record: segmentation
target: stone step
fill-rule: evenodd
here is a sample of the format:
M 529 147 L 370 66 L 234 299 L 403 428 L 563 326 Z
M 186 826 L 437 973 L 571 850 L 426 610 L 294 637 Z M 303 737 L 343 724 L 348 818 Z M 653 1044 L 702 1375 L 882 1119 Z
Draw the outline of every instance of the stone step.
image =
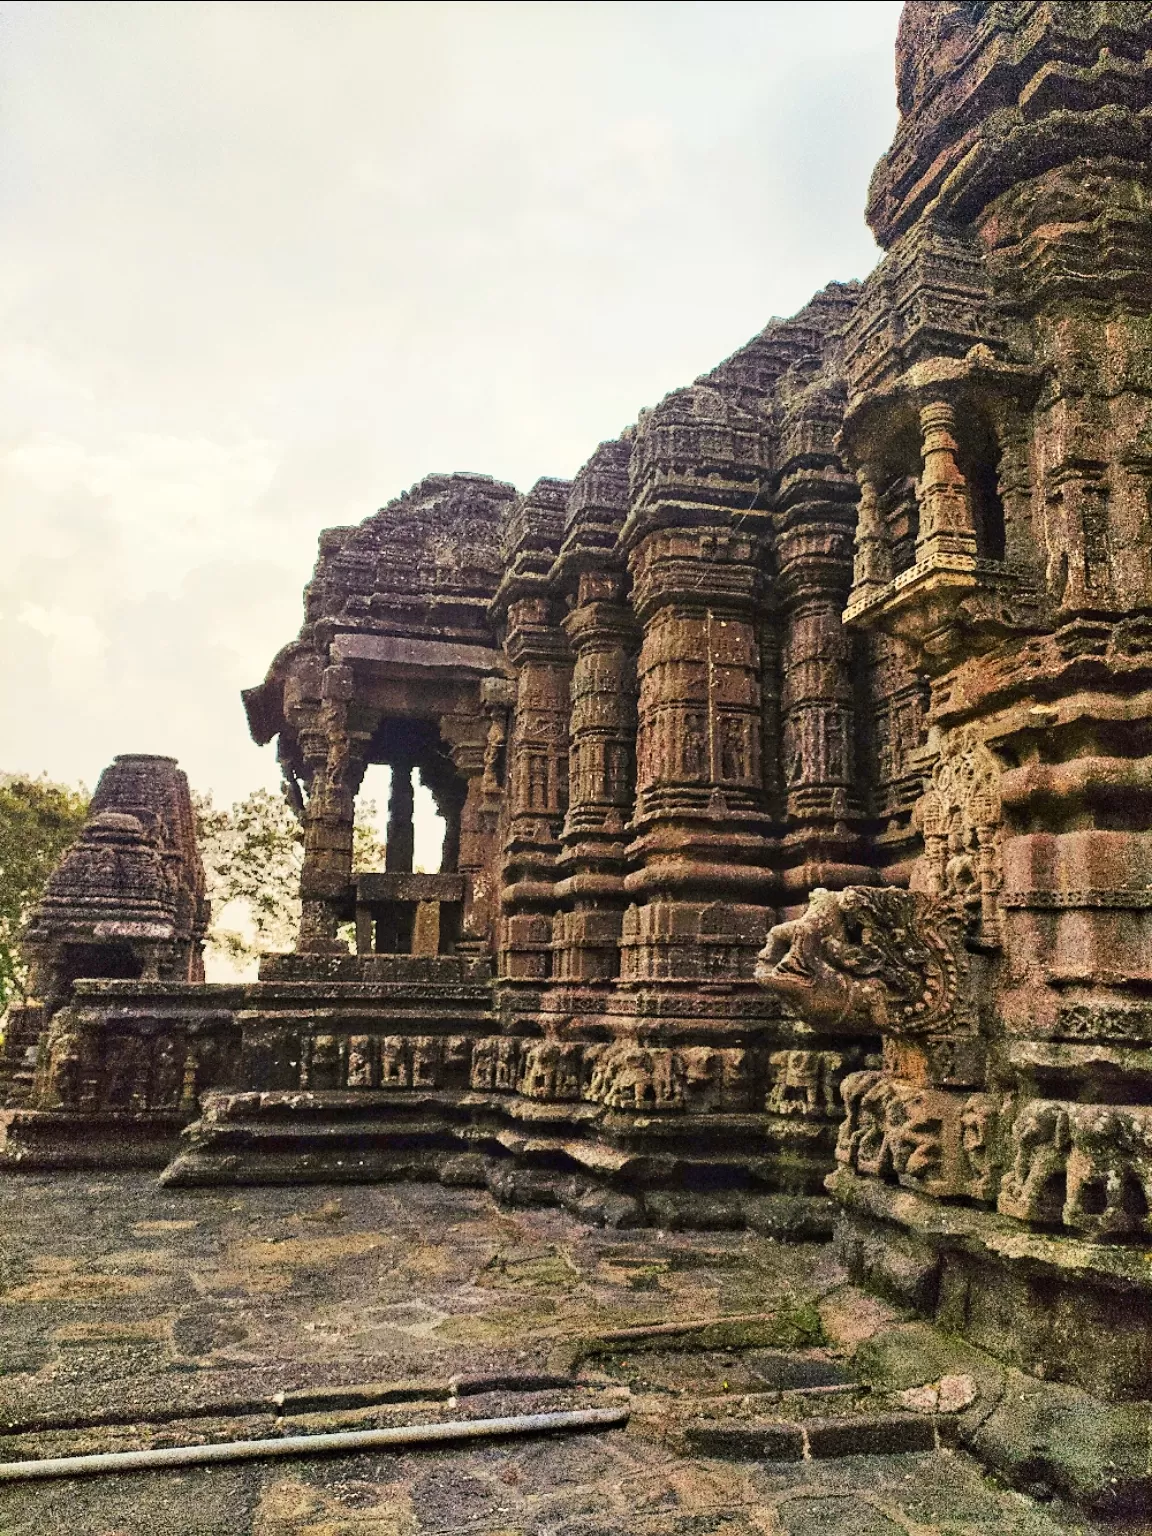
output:
M 703 1420 L 683 1424 L 677 1437 L 685 1452 L 730 1460 L 803 1460 L 851 1455 L 906 1454 L 936 1450 L 951 1444 L 951 1421 L 934 1416 L 863 1411 L 830 1417 Z

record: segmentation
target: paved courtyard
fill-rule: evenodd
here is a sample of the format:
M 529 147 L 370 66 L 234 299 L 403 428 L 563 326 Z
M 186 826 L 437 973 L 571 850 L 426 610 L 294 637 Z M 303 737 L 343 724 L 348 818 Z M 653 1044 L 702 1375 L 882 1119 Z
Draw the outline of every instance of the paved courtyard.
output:
M 1053 1499 L 1042 1502 L 995 1486 L 965 1454 L 945 1448 L 898 1454 L 853 1454 L 780 1461 L 702 1455 L 690 1429 L 700 1418 L 793 1412 L 781 1363 L 824 1415 L 860 1408 L 843 1370 L 853 1326 L 841 1276 L 827 1247 L 781 1244 L 754 1234 L 595 1230 L 555 1211 L 502 1209 L 484 1192 L 427 1185 L 329 1188 L 161 1190 L 148 1175 L 17 1174 L 0 1179 L 0 1452 L 3 1460 L 594 1406 L 631 1406 L 627 1428 L 419 1450 L 280 1460 L 65 1481 L 0 1485 L 0 1536 L 418 1536 L 469 1531 L 490 1536 L 961 1536 L 1046 1536 L 1099 1529 Z M 683 1336 L 710 1346 L 678 1355 Z M 686 1334 L 651 1334 L 676 1323 Z

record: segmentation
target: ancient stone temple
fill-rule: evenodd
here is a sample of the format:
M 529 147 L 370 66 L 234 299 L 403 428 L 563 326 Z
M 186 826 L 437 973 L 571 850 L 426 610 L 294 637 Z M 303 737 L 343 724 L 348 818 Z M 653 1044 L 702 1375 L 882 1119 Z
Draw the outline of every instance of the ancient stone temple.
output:
M 912 2 L 904 10 L 898 45 L 899 130 L 873 178 L 866 215 L 885 255 L 864 284 L 836 284 L 596 449 L 571 482 L 546 478 L 525 492 L 477 474 L 431 475 L 358 526 L 323 532 L 300 631 L 244 700 L 253 737 L 275 747 L 305 838 L 299 943 L 244 987 L 205 988 L 195 967 L 203 918 L 194 851 L 110 789 L 29 930 L 47 1014 L 34 1095 L 10 1128 L 8 1156 L 78 1158 L 89 1126 L 110 1125 L 172 1183 L 437 1177 L 617 1224 L 743 1225 L 794 1237 L 831 1231 L 853 1276 L 1014 1365 L 1114 1401 L 1152 1398 L 1152 92 L 1152 4 Z M 358 872 L 352 858 L 357 795 L 370 764 L 392 768 L 386 871 Z M 432 794 L 446 829 L 439 872 L 412 869 L 415 781 Z
M 854 1274 L 1033 1373 L 1118 1398 L 1152 1396 L 1148 1247 L 1152 1234 L 1152 834 L 1148 800 L 1152 759 L 1152 429 L 1151 8 L 1144 5 L 919 5 L 905 7 L 899 45 L 900 130 L 873 178 L 867 215 L 886 256 L 864 285 L 843 335 L 844 405 L 839 447 L 860 485 L 854 576 L 843 624 L 927 687 L 909 890 L 858 887 L 818 893 L 802 920 L 776 928 L 762 961 L 762 980 L 802 1018 L 851 1038 L 880 1032 L 883 1061 L 843 1079 L 845 1114 L 831 1187 L 843 1211 L 838 1241 Z
M 268 959 L 243 1027 L 250 1091 L 215 1103 L 166 1177 L 296 1177 L 300 1167 L 384 1172 L 400 1163 L 487 1182 L 518 1197 L 558 1199 L 602 1220 L 763 1224 L 773 1230 L 824 1230 L 840 1080 L 878 1050 L 878 1037 L 847 1040 L 794 1018 L 753 979 L 767 924 L 802 907 L 811 887 L 898 878 L 914 842 L 910 814 L 920 786 L 919 682 L 891 656 L 882 668 L 840 622 L 851 584 L 856 482 L 838 459 L 843 335 L 857 291 L 833 285 L 794 320 L 773 324 L 740 353 L 599 448 L 572 482 L 541 480 L 526 494 L 475 475 L 432 476 L 358 527 L 324 533 L 301 632 L 245 701 L 256 740 L 273 740 L 304 825 L 303 913 L 297 954 Z M 359 875 L 352 862 L 356 792 L 370 763 L 392 767 L 387 873 Z M 903 710 L 904 749 L 883 770 L 884 840 L 872 840 L 874 759 L 862 729 L 876 709 Z M 440 873 L 412 872 L 413 775 L 433 794 L 446 826 Z M 356 955 L 339 930 L 356 923 Z
M 141 1001 L 154 992 L 206 993 L 202 952 L 209 914 L 188 781 L 171 758 L 135 754 L 119 756 L 100 777 L 81 836 L 53 872 L 23 937 L 34 1002 L 12 1011 L 0 1061 L 0 1085 L 17 1113 L 8 1126 L 8 1156 L 63 1164 L 162 1158 L 194 1108 L 197 1083 L 207 1086 L 207 1058 L 189 1074 L 186 1035 L 198 1008 L 187 1009 L 177 1038 Z M 110 986 L 124 994 L 123 1006 L 110 1006 L 100 988 Z

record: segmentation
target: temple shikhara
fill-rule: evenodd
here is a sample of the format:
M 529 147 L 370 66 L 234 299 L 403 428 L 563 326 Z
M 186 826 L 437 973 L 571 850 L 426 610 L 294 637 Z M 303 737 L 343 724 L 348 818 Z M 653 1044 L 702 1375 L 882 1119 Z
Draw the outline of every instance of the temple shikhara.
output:
M 8 1167 L 154 1167 L 167 1186 L 401 1180 L 483 1187 L 512 1205 L 553 1204 L 608 1228 L 750 1228 L 784 1239 L 831 1239 L 853 1280 L 1038 1381 L 1091 1394 L 1111 1412 L 1152 1398 L 1152 4 L 939 1 L 905 6 L 897 49 L 898 131 L 867 192 L 867 218 L 884 256 L 865 282 L 836 282 L 593 450 L 573 480 L 543 479 L 524 491 L 477 473 L 431 474 L 358 525 L 324 530 L 299 629 L 243 699 L 251 735 L 276 753 L 305 837 L 299 941 L 246 984 L 205 985 L 199 953 L 208 915 L 185 778 L 169 759 L 125 755 L 104 773 L 85 832 L 57 869 L 27 934 L 37 999 L 14 1018 L 0 1071 L 8 1098 Z M 357 794 L 371 764 L 391 767 L 386 871 L 358 872 L 352 856 Z M 439 872 L 413 871 L 413 792 L 428 789 L 446 826 Z

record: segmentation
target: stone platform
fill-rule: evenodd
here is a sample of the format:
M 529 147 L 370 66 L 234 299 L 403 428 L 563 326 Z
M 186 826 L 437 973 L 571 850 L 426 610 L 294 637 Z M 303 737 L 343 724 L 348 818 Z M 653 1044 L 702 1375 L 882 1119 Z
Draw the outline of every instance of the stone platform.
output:
M 780 1237 L 813 1240 L 831 1235 L 832 1201 L 808 1192 L 811 1180 L 798 1179 L 795 1192 L 774 1190 L 761 1170 L 768 1159 L 764 1116 L 744 1115 L 679 1116 L 618 1114 L 595 1104 L 537 1102 L 514 1094 L 452 1090 L 369 1090 L 218 1093 L 205 1095 L 201 1118 L 186 1128 L 180 1149 L 160 1176 L 167 1185 L 351 1183 L 421 1179 L 488 1190 L 510 1205 L 556 1205 L 600 1226 L 723 1229 L 748 1227 Z
M 830 1236 L 833 1206 L 821 1187 L 832 1158 L 839 1115 L 836 1088 L 842 1074 L 865 1057 L 855 1042 L 838 1052 L 775 1049 L 770 1043 L 710 1045 L 716 1021 L 678 1014 L 625 1037 L 614 1021 L 559 1019 L 548 1036 L 498 1017 L 488 963 L 467 955 L 290 955 L 266 956 L 257 982 L 232 986 L 121 980 L 81 981 L 42 1039 L 31 1100 L 8 1112 L 0 1165 L 30 1168 L 155 1167 L 169 1183 L 224 1184 L 426 1179 L 486 1188 L 515 1204 L 557 1204 L 601 1225 L 754 1229 L 804 1239 Z
M 1107 1398 L 1134 1415 L 1140 1433 L 1152 1432 L 1152 1271 L 1146 1250 L 1132 1246 L 1077 1240 L 1059 1232 L 1031 1229 L 993 1212 L 931 1200 L 917 1193 L 839 1170 L 828 1180 L 841 1210 L 835 1246 L 854 1281 L 900 1305 L 913 1307 L 942 1327 L 1036 1377 Z
M 513 1412 L 595 1402 L 629 1403 L 629 1427 L 601 1434 L 61 1482 L 5 1486 L 0 1493 L 0 1528 L 9 1536 L 65 1530 L 84 1536 L 550 1536 L 1046 1536 L 1098 1536 L 1104 1528 L 1064 1506 L 1034 1465 L 1030 1477 L 1044 1501 L 994 1486 L 955 1441 L 1004 1388 L 985 1380 L 980 1352 L 931 1354 L 916 1326 L 851 1290 L 827 1245 L 779 1244 L 753 1233 L 600 1232 L 555 1211 L 501 1209 L 486 1193 L 431 1185 L 216 1189 L 163 1189 L 142 1173 L 8 1174 L 0 1183 L 3 1265 L 0 1294 L 0 1456 L 9 1459 Z

